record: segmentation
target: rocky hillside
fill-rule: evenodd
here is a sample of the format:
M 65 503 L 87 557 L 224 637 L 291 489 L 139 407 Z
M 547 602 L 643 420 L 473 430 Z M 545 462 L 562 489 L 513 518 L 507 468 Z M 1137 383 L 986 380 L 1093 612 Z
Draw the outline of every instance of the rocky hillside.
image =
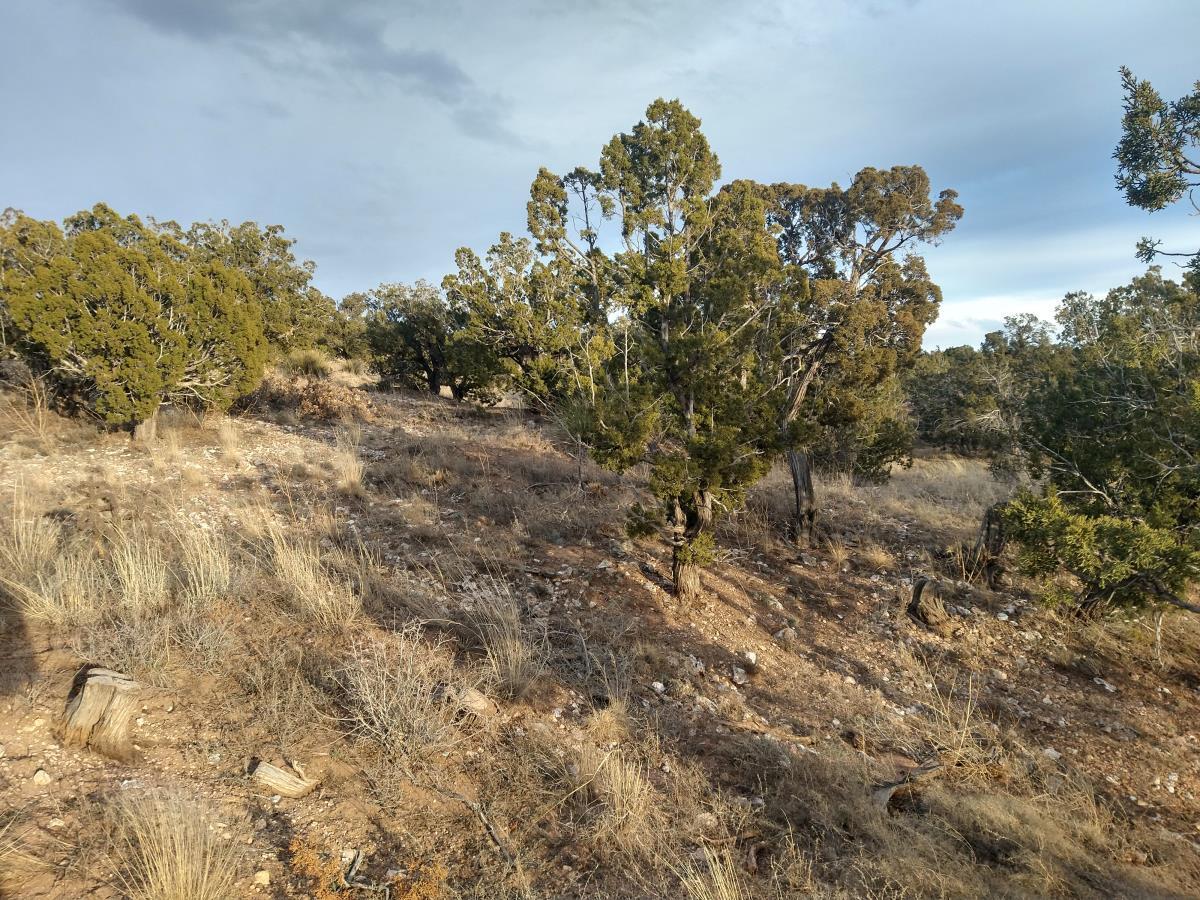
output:
M 442 897 L 1190 897 L 1200 892 L 1200 629 L 1186 614 L 1088 622 L 1045 608 L 1021 580 L 999 593 L 972 582 L 969 547 L 985 508 L 1011 490 L 976 461 L 926 457 L 879 487 L 823 478 L 821 546 L 799 554 L 779 537 L 788 499 L 783 472 L 766 480 L 722 527 L 720 561 L 704 574 L 704 602 L 681 607 L 667 590 L 670 556 L 661 542 L 625 538 L 625 512 L 645 488 L 581 460 L 550 426 L 523 412 L 361 390 L 348 381 L 274 382 L 239 416 L 208 420 L 166 417 L 150 446 L 74 424 L 8 396 L 0 455 L 0 573 L 5 605 L 0 654 L 0 865 L 7 897 Z M 79 676 L 90 664 L 133 679 L 127 715 L 110 715 L 108 740 L 63 718 L 69 694 L 104 690 Z M 907 613 L 915 579 L 933 578 L 941 603 L 921 621 Z

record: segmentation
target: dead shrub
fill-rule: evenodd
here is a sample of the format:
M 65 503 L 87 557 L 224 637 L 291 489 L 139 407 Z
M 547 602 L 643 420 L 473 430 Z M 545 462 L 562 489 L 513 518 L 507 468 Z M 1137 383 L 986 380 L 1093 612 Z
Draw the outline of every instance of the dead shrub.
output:
M 324 422 L 372 421 L 376 414 L 369 397 L 364 391 L 324 379 L 288 378 L 277 373 L 268 373 L 259 388 L 239 404 L 241 408 L 266 413 L 294 414 L 297 418 Z
M 335 677 L 341 689 L 343 722 L 356 734 L 378 746 L 391 761 L 418 765 L 432 754 L 445 752 L 455 746 L 461 738 L 456 693 L 466 684 L 455 668 L 453 656 L 441 641 L 430 642 L 424 639 L 418 626 L 410 625 L 391 635 L 359 638 L 355 641 Z

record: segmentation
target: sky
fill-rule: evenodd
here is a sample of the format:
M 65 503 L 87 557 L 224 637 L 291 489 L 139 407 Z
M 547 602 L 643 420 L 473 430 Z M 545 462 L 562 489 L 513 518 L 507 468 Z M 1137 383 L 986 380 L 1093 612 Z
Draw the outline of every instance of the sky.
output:
M 466 0 L 4 0 L 0 7 L 0 92 L 6 107 L 0 139 L 0 204 L 56 220 L 102 200 L 121 212 L 187 222 L 209 219 L 283 224 L 301 256 L 317 262 L 316 286 L 335 297 L 390 281 L 441 280 L 460 245 L 484 252 L 502 231 L 523 232 L 529 184 L 541 165 L 558 172 L 596 163 L 604 142 L 635 124 L 654 97 L 680 98 L 701 120 L 727 179 L 847 184 L 863 166 L 923 165 L 936 187 L 957 189 L 966 212 L 957 230 L 923 253 L 945 296 L 941 316 L 927 334 L 926 347 L 975 342 L 1015 312 L 1048 316 L 1068 290 L 1106 291 L 1145 268 L 1133 256 L 1137 239 L 1148 234 L 1188 250 L 1200 245 L 1200 221 L 1181 205 L 1153 214 L 1127 207 L 1114 185 L 1111 154 L 1121 130 L 1120 65 L 1128 65 L 1170 99 L 1186 94 L 1200 74 L 1200 1 L 1144 1 L 808 0 L 545 0 L 473 2 Z

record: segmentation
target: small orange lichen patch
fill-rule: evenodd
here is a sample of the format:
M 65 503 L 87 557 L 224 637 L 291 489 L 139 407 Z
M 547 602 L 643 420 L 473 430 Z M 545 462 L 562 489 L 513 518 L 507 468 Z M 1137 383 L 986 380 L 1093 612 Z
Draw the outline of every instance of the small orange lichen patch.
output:
M 294 837 L 289 845 L 290 867 L 297 876 L 307 879 L 310 883 L 311 897 L 315 900 L 338 900 L 342 875 L 341 863 L 337 858 L 320 852 L 305 842 L 299 837 Z
M 409 875 L 398 877 L 392 884 L 392 897 L 396 900 L 444 900 L 450 896 L 445 883 L 448 873 L 447 869 L 440 861 L 427 864 L 419 864 L 411 869 Z

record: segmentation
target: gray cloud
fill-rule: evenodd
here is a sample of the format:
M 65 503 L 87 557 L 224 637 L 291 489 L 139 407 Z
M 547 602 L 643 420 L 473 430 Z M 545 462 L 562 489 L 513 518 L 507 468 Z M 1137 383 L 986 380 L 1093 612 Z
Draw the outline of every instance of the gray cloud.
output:
M 225 45 L 247 54 L 260 63 L 293 75 L 299 71 L 318 77 L 390 78 L 444 105 L 464 133 L 483 139 L 518 144 L 523 142 L 505 126 L 503 119 L 508 104 L 498 93 L 483 90 L 454 59 L 436 47 L 414 46 L 410 35 L 406 46 L 394 45 L 385 37 L 391 23 L 392 4 L 375 0 L 346 0 L 334 3 L 299 0 L 107 0 L 117 9 L 158 32 L 202 43 Z

